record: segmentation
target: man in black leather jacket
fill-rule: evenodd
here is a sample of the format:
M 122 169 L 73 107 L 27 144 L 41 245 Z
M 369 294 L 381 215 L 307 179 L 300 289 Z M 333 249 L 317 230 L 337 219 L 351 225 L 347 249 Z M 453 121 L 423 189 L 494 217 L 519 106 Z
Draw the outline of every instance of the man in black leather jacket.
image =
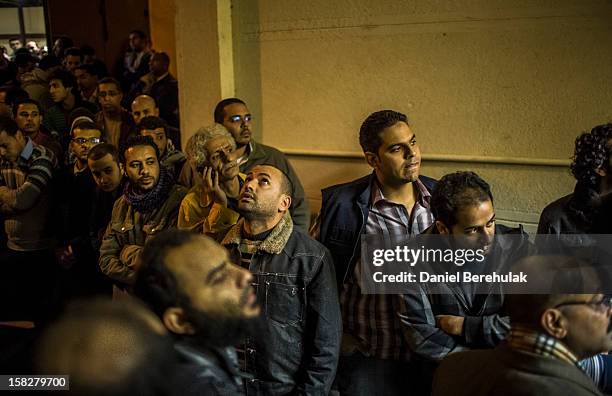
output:
M 243 217 L 227 234 L 222 242 L 230 251 L 233 261 L 238 262 L 253 273 L 256 293 L 264 314 L 265 323 L 262 330 L 245 342 L 244 355 L 245 371 L 254 376 L 247 383 L 247 394 L 286 395 L 291 394 L 328 395 L 336 372 L 341 340 L 341 319 L 333 265 L 330 253 L 325 247 L 294 226 L 289 212 L 292 188 L 289 178 L 278 169 L 268 165 L 257 165 L 249 172 L 242 188 L 237 208 Z
M 145 301 L 161 319 L 167 329 L 175 338 L 175 347 L 180 363 L 169 379 L 177 388 L 177 395 L 243 395 L 243 382 L 238 369 L 236 353 L 232 345 L 238 342 L 252 322 L 256 321 L 260 311 L 251 285 L 252 277 L 250 273 L 229 261 L 227 251 L 208 237 L 179 230 L 166 230 L 146 244 L 141 257 L 142 263 L 135 286 L 135 294 Z

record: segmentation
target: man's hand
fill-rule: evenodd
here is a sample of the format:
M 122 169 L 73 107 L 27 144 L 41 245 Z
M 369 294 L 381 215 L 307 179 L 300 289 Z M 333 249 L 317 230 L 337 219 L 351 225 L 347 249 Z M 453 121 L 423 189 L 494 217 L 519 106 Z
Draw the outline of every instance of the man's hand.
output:
M 219 184 L 219 177 L 218 172 L 211 167 L 205 167 L 202 173 L 202 176 L 204 183 L 203 189 L 205 194 L 211 194 L 214 202 L 226 207 L 228 202 L 226 193 L 222 189 Z
M 437 327 L 441 329 L 447 333 L 451 335 L 460 336 L 463 330 L 464 317 L 459 316 L 447 315 L 436 315 L 436 321 Z

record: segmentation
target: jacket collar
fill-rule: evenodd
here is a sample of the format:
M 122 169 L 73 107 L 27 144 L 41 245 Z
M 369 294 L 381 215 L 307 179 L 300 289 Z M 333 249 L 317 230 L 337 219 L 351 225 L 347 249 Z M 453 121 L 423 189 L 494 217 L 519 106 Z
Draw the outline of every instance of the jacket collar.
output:
M 289 213 L 289 211 L 287 211 L 279 222 L 268 236 L 258 247 L 258 251 L 263 251 L 270 254 L 280 254 L 289 240 L 293 230 L 293 222 Z M 232 227 L 223 240 L 221 244 L 224 245 L 240 245 L 243 238 L 242 234 L 244 223 L 244 218 L 241 218 L 236 225 Z

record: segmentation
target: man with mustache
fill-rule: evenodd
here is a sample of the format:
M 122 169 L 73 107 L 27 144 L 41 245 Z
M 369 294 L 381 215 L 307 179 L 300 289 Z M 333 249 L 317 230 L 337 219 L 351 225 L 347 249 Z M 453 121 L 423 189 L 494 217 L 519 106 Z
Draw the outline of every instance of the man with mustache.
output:
M 101 244 L 99 265 L 103 273 L 113 280 L 117 289 L 129 289 L 134 282 L 139 257 L 145 242 L 161 231 L 176 226 L 180 204 L 186 193 L 186 188 L 175 184 L 170 171 L 159 165 L 160 154 L 157 146 L 149 136 L 137 136 L 128 140 L 123 154 L 124 166 L 128 181 L 123 194 L 114 204 L 112 215 Z
M 43 112 L 40 105 L 37 101 L 30 99 L 25 99 L 17 102 L 13 107 L 13 116 L 20 130 L 35 143 L 44 146 L 52 151 L 57 159 L 61 159 L 63 158 L 61 145 L 41 128 L 43 117 Z
M 161 164 L 171 170 L 176 181 L 186 160 L 185 154 L 175 148 L 174 142 L 169 138 L 167 133 L 168 129 L 167 123 L 161 118 L 154 116 L 147 116 L 141 120 L 137 127 L 139 134 L 143 136 L 150 136 L 154 141 L 160 150 L 161 156 L 160 160 Z
M 528 287 L 535 292 L 550 290 L 550 294 L 510 294 L 506 296 L 505 306 L 511 322 L 511 328 L 505 342 L 493 349 L 467 351 L 449 355 L 440 365 L 435 375 L 433 395 L 438 396 L 522 395 L 533 396 L 573 395 L 578 396 L 601 395 L 592 380 L 579 369 L 578 361 L 612 349 L 611 314 L 612 301 L 609 297 L 596 291 L 605 282 L 596 268 L 572 258 L 556 256 L 532 256 L 515 265 L 515 270 L 528 272 Z M 552 273 L 556 273 L 552 278 L 529 275 Z
M 183 200 L 179 213 L 178 227 L 183 229 L 196 230 L 213 237 L 222 237 L 228 229 L 236 223 L 239 217 L 238 211 L 238 197 L 246 175 L 240 173 L 235 154 L 236 146 L 234 139 L 222 125 L 216 123 L 198 130 L 189 140 L 186 147 L 190 166 L 195 169 L 198 181 Z
M 293 187 L 290 213 L 294 224 L 302 230 L 307 231 L 310 225 L 310 214 L 302 185 L 297 174 L 283 153 L 275 148 L 254 141 L 253 118 L 245 102 L 237 98 L 230 98 L 220 101 L 216 106 L 214 112 L 214 121 L 225 126 L 236 142 L 236 156 L 241 172 L 246 173 L 256 165 L 269 164 L 279 169 L 288 176 Z
M 179 361 L 173 381 L 177 387 L 176 394 L 187 395 L 244 395 L 242 380 L 238 367 L 236 353 L 233 347 L 243 336 L 250 335 L 260 313 L 252 285 L 253 277 L 248 271 L 230 261 L 227 251 L 208 237 L 181 230 L 166 230 L 146 244 L 142 254 L 142 265 L 139 271 L 134 289 L 137 296 L 147 303 L 152 310 L 158 315 L 168 331 L 174 336 L 174 345 Z
M 339 363 L 337 382 L 341 395 L 360 395 L 367 396 L 381 392 L 390 395 L 404 395 L 413 385 L 414 370 L 410 362 L 411 355 L 408 347 L 403 339 L 394 296 L 364 294 L 360 281 L 362 268 L 371 263 L 361 263 L 361 236 L 365 234 L 392 235 L 416 235 L 434 223 L 429 204 L 430 192 L 435 184 L 433 179 L 420 175 L 421 154 L 416 136 L 408 122 L 406 115 L 392 110 L 383 110 L 371 114 L 363 121 L 359 134 L 359 140 L 367 161 L 374 170 L 371 174 L 350 182 L 326 188 L 322 192 L 322 205 L 320 214 L 311 234 L 329 249 L 334 259 L 343 315 L 343 329 L 342 352 Z
M 258 395 L 283 395 L 292 394 L 325 395 L 329 393 L 335 375 L 341 339 L 341 323 L 333 264 L 329 251 L 293 225 L 288 211 L 291 206 L 291 187 L 289 178 L 280 170 L 270 165 L 258 165 L 251 169 L 247 176 L 238 201 L 238 209 L 243 217 L 226 235 L 222 243 L 229 251 L 233 261 L 250 270 L 254 277 L 255 291 L 262 306 L 265 321 L 264 328 L 245 341 L 242 355 L 245 371 L 253 376 L 247 383 L 247 393 Z
M 500 284 L 489 290 L 483 290 L 472 284 L 436 284 L 436 293 L 432 292 L 426 283 L 416 284 L 405 294 L 399 296 L 398 309 L 406 341 L 412 352 L 420 374 L 418 382 L 425 394 L 429 394 L 433 373 L 438 362 L 450 353 L 471 348 L 492 348 L 505 338 L 509 329 L 509 320 L 502 312 L 503 296 Z M 445 176 L 440 179 L 432 193 L 430 205 L 436 222 L 422 234 L 445 236 L 449 239 L 432 241 L 436 248 L 459 250 L 469 249 L 475 252 L 480 249 L 485 257 L 483 263 L 473 259 L 462 267 L 473 273 L 491 273 L 494 267 L 501 274 L 506 264 L 510 264 L 531 251 L 527 235 L 521 227 L 514 229 L 496 223 L 492 195 L 489 185 L 474 172 L 456 172 Z M 459 269 L 454 261 L 447 264 L 439 264 L 441 269 L 454 273 Z M 499 235 L 515 235 L 498 242 Z M 437 262 L 429 268 L 437 268 Z

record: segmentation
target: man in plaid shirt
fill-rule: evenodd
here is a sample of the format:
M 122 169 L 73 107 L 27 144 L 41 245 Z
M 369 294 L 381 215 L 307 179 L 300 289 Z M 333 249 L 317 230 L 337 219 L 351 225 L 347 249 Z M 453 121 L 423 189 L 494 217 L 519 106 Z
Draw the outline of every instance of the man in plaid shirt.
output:
M 429 205 L 430 192 L 435 184 L 433 179 L 419 175 L 421 156 L 415 133 L 411 129 L 404 114 L 390 110 L 382 110 L 369 115 L 360 128 L 360 142 L 368 164 L 375 170 L 372 174 L 347 183 L 326 188 L 322 192 L 322 206 L 320 214 L 312 230 L 312 235 L 326 246 L 333 256 L 340 295 L 343 324 L 342 350 L 336 380 L 341 395 L 414 395 L 412 387 L 414 371 L 410 359 L 410 350 L 402 337 L 401 324 L 397 315 L 397 300 L 395 296 L 382 294 L 364 294 L 361 281 L 362 267 L 370 264 L 361 262 L 360 243 L 361 235 L 374 234 L 387 236 L 419 234 L 432 224 L 433 218 Z
M 503 296 L 500 283 L 496 288 L 488 288 L 485 292 L 469 283 L 437 283 L 435 294 L 426 283 L 411 285 L 407 293 L 398 297 L 399 312 L 406 340 L 419 367 L 420 386 L 426 392 L 430 389 L 433 372 L 438 362 L 450 353 L 473 348 L 492 348 L 505 338 L 509 329 L 508 317 L 502 314 Z M 453 237 L 455 242 L 461 241 L 462 248 L 484 249 L 485 260 L 480 268 L 494 264 L 496 268 L 512 262 L 531 251 L 528 237 L 521 227 L 515 229 L 495 224 L 495 217 L 492 194 L 489 185 L 474 172 L 457 172 L 442 177 L 433 192 L 430 203 L 436 222 L 423 234 L 438 234 Z M 516 234 L 516 237 L 504 238 L 503 242 L 495 239 L 496 234 Z M 478 263 L 468 263 L 470 271 L 478 271 Z

